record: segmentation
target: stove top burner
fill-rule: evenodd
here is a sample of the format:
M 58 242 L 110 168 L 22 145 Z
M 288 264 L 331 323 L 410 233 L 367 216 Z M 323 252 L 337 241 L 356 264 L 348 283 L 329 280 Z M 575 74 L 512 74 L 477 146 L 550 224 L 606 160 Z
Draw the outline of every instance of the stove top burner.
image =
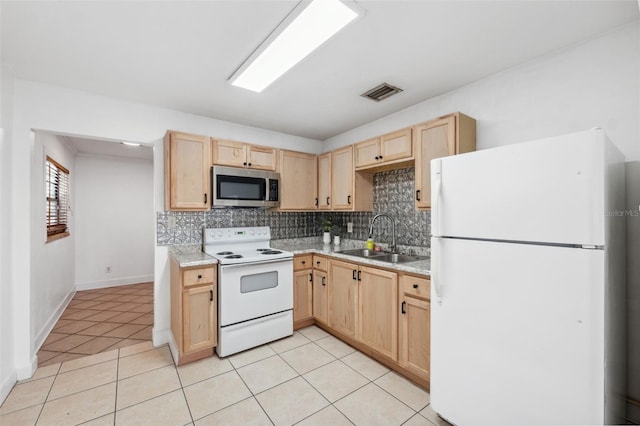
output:
M 220 255 L 222 256 L 226 255 L 230 255 L 234 253 L 230 251 L 223 251 L 221 252 L 216 253 L 216 255 Z
M 260 250 L 262 255 L 270 255 L 283 253 L 281 251 L 275 250 Z
M 241 258 L 244 256 L 237 254 L 233 254 L 225 256 L 225 259 L 236 259 Z
M 269 251 L 272 249 L 267 248 L 259 248 L 255 250 L 259 252 Z

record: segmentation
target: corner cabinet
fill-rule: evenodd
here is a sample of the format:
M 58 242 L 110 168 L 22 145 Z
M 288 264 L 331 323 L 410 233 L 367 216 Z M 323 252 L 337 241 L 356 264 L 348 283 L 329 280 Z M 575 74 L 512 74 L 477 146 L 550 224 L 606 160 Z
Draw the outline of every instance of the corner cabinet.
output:
M 417 209 L 429 209 L 431 205 L 431 160 L 437 158 L 473 151 L 476 149 L 476 120 L 461 113 L 454 113 L 449 115 L 414 126 L 413 131 L 415 154 L 415 204 Z
M 216 270 L 215 266 L 209 266 L 182 268 L 172 256 L 170 264 L 171 284 L 171 329 L 178 352 L 178 358 L 175 362 L 179 365 L 213 355 L 213 349 L 217 343 L 217 301 Z
M 313 284 L 312 255 L 299 255 L 294 257 L 294 271 L 293 312 L 294 330 L 313 324 L 313 304 L 312 300 L 313 288 Z
M 328 281 L 327 270 L 327 258 L 315 255 L 313 257 L 313 295 L 312 299 L 313 307 L 313 314 L 314 320 L 326 324 L 328 323 L 328 290 L 327 285 Z
M 299 152 L 284 150 L 280 150 L 280 201 L 279 210 L 315 210 L 318 202 L 316 190 L 317 186 L 317 164 L 316 155 Z
M 210 137 L 172 131 L 168 131 L 164 137 L 165 209 L 169 211 L 205 211 L 209 209 L 210 197 L 210 161 Z
M 332 171 L 331 198 L 332 210 L 337 211 L 341 210 L 348 211 L 373 211 L 373 175 L 369 173 L 359 173 L 355 171 L 353 156 L 353 146 L 348 146 L 337 150 L 332 151 Z
M 253 145 L 242 142 L 224 139 L 212 138 L 211 143 L 212 154 L 211 158 L 212 164 L 217 165 L 273 171 L 276 170 L 277 160 L 277 151 L 275 148 Z

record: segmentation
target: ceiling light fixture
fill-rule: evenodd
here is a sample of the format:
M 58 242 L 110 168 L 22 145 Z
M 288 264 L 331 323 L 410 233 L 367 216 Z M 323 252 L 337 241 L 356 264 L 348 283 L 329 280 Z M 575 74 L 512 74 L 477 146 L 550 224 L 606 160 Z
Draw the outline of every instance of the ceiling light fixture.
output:
M 126 142 L 122 142 L 120 143 L 127 146 L 135 147 L 139 147 L 142 145 L 139 143 Z
M 229 80 L 232 85 L 258 92 L 263 90 L 361 14 L 360 10 L 350 1 L 348 5 L 342 0 L 314 0 L 310 2 L 302 0 L 285 19 L 238 69 Z

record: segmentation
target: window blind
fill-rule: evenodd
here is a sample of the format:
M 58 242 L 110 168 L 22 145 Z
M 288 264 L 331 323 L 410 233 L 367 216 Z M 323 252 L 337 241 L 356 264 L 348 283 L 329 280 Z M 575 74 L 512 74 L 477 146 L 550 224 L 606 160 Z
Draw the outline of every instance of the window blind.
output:
M 68 232 L 68 216 L 69 194 L 69 171 L 47 155 L 46 162 L 46 196 L 47 202 L 46 210 L 47 232 L 47 237 L 63 233 Z

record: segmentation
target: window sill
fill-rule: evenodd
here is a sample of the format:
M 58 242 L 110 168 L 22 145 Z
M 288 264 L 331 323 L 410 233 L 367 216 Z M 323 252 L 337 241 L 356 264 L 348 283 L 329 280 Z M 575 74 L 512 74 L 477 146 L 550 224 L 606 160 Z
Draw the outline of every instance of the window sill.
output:
M 56 240 L 57 240 L 70 236 L 70 233 L 68 232 L 62 232 L 64 233 L 60 233 L 52 235 L 47 237 L 47 239 L 46 243 L 52 242 Z

